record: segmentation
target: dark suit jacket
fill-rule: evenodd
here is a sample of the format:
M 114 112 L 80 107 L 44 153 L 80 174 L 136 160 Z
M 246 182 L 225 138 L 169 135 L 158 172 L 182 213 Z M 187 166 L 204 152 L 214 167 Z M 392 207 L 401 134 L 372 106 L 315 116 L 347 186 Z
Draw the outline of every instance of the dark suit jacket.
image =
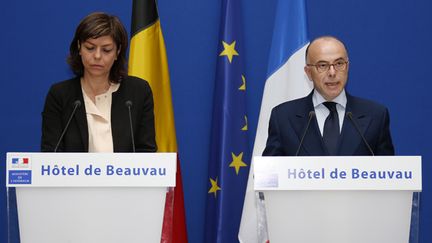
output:
M 131 113 L 136 151 L 145 152 L 155 152 L 156 148 L 154 122 L 153 103 L 153 98 L 150 86 L 146 81 L 135 77 L 126 77 L 121 82 L 119 89 L 112 94 L 111 119 L 111 126 L 113 141 L 114 152 L 133 152 L 132 145 L 128 108 L 124 103 L 129 100 L 132 102 Z M 74 102 L 77 100 L 81 101 L 81 105 L 76 111 L 57 151 L 68 152 L 88 152 L 88 129 L 85 109 L 85 105 L 81 88 L 80 79 L 77 77 L 52 85 L 47 95 L 43 112 L 42 113 L 42 132 L 41 151 L 49 152 L 53 151 L 60 136 L 65 127 L 74 107 Z
M 262 156 L 294 156 L 300 143 L 300 140 L 307 125 L 310 111 L 314 111 L 311 92 L 308 96 L 295 100 L 283 103 L 273 108 L 269 124 L 269 133 L 266 147 Z M 389 128 L 389 117 L 388 110 L 383 106 L 367 100 L 352 96 L 347 93 L 346 113 L 352 112 L 354 121 L 357 123 L 362 133 L 376 155 L 395 155 Z M 347 116 L 345 116 L 339 140 L 339 148 L 338 155 L 371 155 L 371 154 L 352 122 Z M 329 155 L 322 138 L 318 125 L 316 117 L 313 117 L 298 156 L 320 156 Z

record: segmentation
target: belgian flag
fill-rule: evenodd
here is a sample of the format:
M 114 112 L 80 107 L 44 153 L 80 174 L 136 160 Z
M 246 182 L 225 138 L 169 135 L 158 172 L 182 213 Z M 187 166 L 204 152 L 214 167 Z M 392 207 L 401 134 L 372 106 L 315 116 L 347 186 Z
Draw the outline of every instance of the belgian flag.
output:
M 156 140 L 158 148 L 158 152 L 177 152 L 177 145 L 170 85 L 170 80 L 165 45 L 155 0 L 133 0 L 131 40 L 129 59 L 129 75 L 139 77 L 149 82 L 153 93 L 156 136 Z M 166 200 L 164 221 L 161 242 L 186 243 L 187 240 L 182 181 L 180 169 L 179 159 L 177 159 L 177 167 L 176 188 L 169 192 Z

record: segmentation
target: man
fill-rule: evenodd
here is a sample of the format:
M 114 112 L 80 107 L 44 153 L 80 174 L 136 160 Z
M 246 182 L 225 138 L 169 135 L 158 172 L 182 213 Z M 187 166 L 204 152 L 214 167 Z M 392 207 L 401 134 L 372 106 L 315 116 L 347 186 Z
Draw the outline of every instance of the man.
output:
M 362 155 L 395 155 L 389 128 L 389 116 L 387 108 L 370 101 L 349 95 L 344 89 L 348 78 L 349 64 L 348 53 L 343 43 L 335 37 L 325 36 L 316 39 L 310 43 L 306 51 L 306 65 L 304 69 L 308 77 L 314 83 L 314 90 L 306 97 L 283 103 L 273 108 L 269 124 L 269 134 L 263 156 L 285 156 Z

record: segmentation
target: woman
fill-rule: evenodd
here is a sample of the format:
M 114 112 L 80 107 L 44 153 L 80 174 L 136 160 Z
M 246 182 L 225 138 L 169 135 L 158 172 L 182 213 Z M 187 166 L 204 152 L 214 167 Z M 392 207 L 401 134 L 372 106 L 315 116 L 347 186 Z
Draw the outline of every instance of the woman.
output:
M 68 62 L 76 77 L 53 85 L 48 92 L 42 114 L 42 134 L 41 151 L 81 152 L 131 152 L 135 150 L 142 152 L 156 152 L 152 91 L 146 81 L 135 77 L 127 76 L 125 55 L 128 43 L 126 30 L 117 17 L 102 13 L 92 13 L 81 21 L 76 30 L 75 35 L 70 45 L 70 51 Z M 131 112 L 132 134 L 129 115 L 129 107 Z M 69 126 L 66 125 L 71 117 Z M 63 130 L 66 134 L 61 137 Z

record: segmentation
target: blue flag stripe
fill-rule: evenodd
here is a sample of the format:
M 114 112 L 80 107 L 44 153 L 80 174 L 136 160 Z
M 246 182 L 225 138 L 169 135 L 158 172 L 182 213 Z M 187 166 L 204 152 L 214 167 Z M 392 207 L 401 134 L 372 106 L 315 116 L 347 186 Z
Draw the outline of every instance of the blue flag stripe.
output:
M 278 1 L 275 24 L 273 34 L 268 67 L 268 78 L 283 65 L 291 56 L 305 45 L 309 41 L 307 35 L 307 23 L 306 8 L 304 0 L 291 0 L 287 1 Z

